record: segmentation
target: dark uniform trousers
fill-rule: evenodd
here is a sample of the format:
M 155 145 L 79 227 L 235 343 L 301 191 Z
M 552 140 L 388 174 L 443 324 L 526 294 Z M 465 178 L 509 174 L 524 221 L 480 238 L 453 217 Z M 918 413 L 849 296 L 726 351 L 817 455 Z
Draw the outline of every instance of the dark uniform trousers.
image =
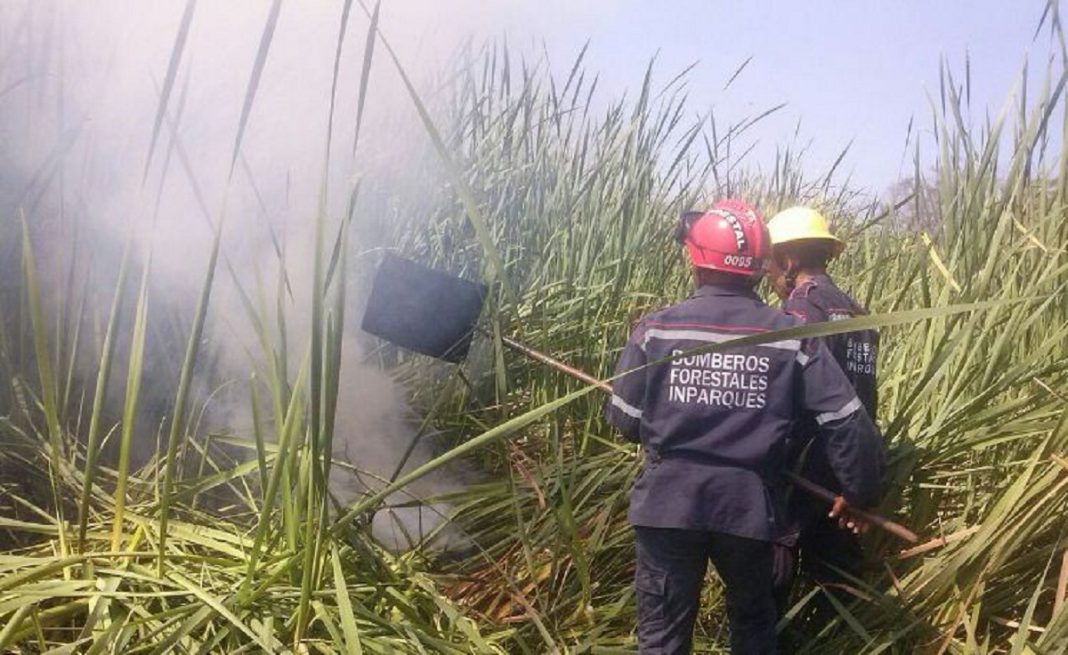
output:
M 847 379 L 822 341 L 789 339 L 746 345 L 731 345 L 738 338 L 797 325 L 801 321 L 766 305 L 748 287 L 705 285 L 685 301 L 641 319 L 620 356 L 612 397 L 606 408 L 607 418 L 624 436 L 643 445 L 647 460 L 632 489 L 628 517 L 635 527 L 637 554 L 638 645 L 643 654 L 688 653 L 704 575 L 710 559 L 724 583 L 733 653 L 775 653 L 775 605 L 772 580 L 773 544 L 787 528 L 783 494 L 786 442 L 803 419 L 812 422 L 847 501 L 862 508 L 877 502 L 882 472 L 881 440 Z
M 798 569 L 815 582 L 827 586 L 831 593 L 837 593 L 844 602 L 850 599 L 849 594 L 835 591 L 836 585 L 853 584 L 850 578 L 860 577 L 863 571 L 864 555 L 859 539 L 852 533 L 838 527 L 836 521 L 827 517 L 825 506 L 806 497 L 796 495 L 791 499 L 790 512 L 794 535 L 794 567 L 780 578 L 776 594 L 780 610 L 786 610 L 795 574 Z M 821 339 L 848 379 L 872 420 L 876 417 L 877 403 L 876 365 L 879 341 L 878 331 L 863 330 L 829 336 Z M 786 312 L 808 323 L 842 320 L 867 314 L 866 310 L 836 286 L 828 276 L 818 274 L 793 290 L 783 307 Z M 811 444 L 805 457 L 802 473 L 807 478 L 835 492 L 840 491 L 841 486 L 835 476 L 822 443 L 817 440 Z M 813 629 L 818 630 L 836 611 L 821 595 L 814 604 Z M 810 434 L 817 430 L 811 423 L 800 423 L 797 442 L 804 443 L 806 431 Z M 792 468 L 801 449 L 800 445 L 786 456 Z
M 637 561 L 635 577 L 638 617 L 638 636 L 641 653 L 651 655 L 682 655 L 690 653 L 693 629 L 699 606 L 699 599 L 708 561 L 712 562 L 725 587 L 727 610 L 731 631 L 731 651 L 739 655 L 763 655 L 775 652 L 776 609 L 772 595 L 772 543 L 717 532 L 635 526 Z

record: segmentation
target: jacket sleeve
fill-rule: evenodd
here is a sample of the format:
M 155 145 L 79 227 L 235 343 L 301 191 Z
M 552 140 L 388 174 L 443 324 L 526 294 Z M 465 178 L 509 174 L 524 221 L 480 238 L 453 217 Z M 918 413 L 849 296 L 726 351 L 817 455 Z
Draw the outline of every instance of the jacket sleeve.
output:
M 782 307 L 783 311 L 800 319 L 805 323 L 816 323 L 826 321 L 828 317 L 822 308 L 817 305 L 807 296 L 792 296 L 783 302 Z
M 647 371 L 643 369 L 616 378 L 612 383 L 612 394 L 606 405 L 606 417 L 609 423 L 615 427 L 630 441 L 640 442 L 640 428 L 643 412 Z M 646 365 L 646 355 L 640 339 L 644 331 L 640 323 L 632 333 L 622 353 L 615 370 L 617 376 L 633 369 Z
M 801 401 L 803 408 L 814 420 L 818 428 L 817 438 L 824 440 L 828 461 L 843 490 L 843 495 L 848 503 L 862 508 L 876 506 L 882 498 L 885 457 L 881 435 L 864 408 L 851 385 L 822 340 L 806 340 L 798 357 L 798 363 L 802 368 L 802 388 Z

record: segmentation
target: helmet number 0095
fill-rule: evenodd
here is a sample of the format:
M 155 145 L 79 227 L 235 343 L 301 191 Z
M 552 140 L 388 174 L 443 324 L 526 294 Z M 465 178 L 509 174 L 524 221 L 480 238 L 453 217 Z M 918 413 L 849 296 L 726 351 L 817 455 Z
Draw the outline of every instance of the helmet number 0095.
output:
M 753 256 L 726 254 L 723 259 L 724 265 L 746 268 L 751 268 L 753 263 Z

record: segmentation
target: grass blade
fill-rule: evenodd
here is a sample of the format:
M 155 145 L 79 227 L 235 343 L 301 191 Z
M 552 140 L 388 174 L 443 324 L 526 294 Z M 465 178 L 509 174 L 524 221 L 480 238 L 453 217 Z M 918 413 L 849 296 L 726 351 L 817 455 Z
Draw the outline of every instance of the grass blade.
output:
M 158 574 L 162 577 L 164 570 L 168 522 L 174 485 L 178 441 L 183 436 L 185 427 L 184 422 L 189 389 L 195 367 L 214 281 L 215 273 L 219 255 L 224 216 L 216 224 L 214 237 L 206 275 L 201 290 L 181 370 L 178 387 L 174 404 L 164 463 L 164 483 L 161 498 L 160 513 Z
M 196 5 L 196 0 L 187 0 L 185 8 L 172 50 L 167 71 L 161 91 L 159 104 L 156 114 L 145 164 L 142 183 L 147 179 L 156 144 L 169 101 L 188 36 Z
M 59 420 L 56 395 L 57 391 L 48 350 L 46 329 L 41 302 L 40 287 L 37 276 L 37 270 L 29 235 L 29 229 L 24 213 L 22 218 L 22 264 L 27 296 L 30 307 L 35 358 L 47 428 L 49 448 L 49 477 L 59 531 L 59 543 L 61 555 L 66 555 L 69 551 L 62 508 L 62 498 L 59 492 L 58 479 L 62 475 L 63 451 L 61 428 Z
M 86 445 L 86 454 L 79 507 L 79 528 L 78 537 L 79 551 L 84 551 L 91 491 L 94 483 L 100 447 L 102 414 L 106 401 L 111 368 L 114 357 L 116 341 L 116 331 L 121 319 L 129 259 L 133 238 L 131 233 L 124 247 L 115 290 L 109 315 L 98 367 L 95 390 Z
M 148 305 L 148 285 L 151 266 L 151 256 L 143 269 L 132 334 L 119 451 L 116 488 L 114 493 L 115 509 L 111 537 L 111 550 L 120 551 L 127 498 L 127 483 L 129 474 L 130 456 L 134 432 L 134 426 L 141 387 Z
M 242 140 L 255 98 L 277 24 L 281 8 L 281 0 L 273 0 L 270 10 L 260 41 L 249 82 L 247 86 L 234 145 L 231 161 L 230 172 L 231 178 L 236 164 Z

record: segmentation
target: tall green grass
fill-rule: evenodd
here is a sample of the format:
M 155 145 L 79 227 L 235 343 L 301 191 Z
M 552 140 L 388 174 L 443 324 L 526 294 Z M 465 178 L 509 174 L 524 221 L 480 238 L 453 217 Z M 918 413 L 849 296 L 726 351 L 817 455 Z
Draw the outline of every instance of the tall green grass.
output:
M 1068 611 L 1055 605 L 1068 539 L 1068 417 L 1068 251 L 1068 148 L 1048 145 L 1068 132 L 1063 72 L 978 131 L 969 126 L 958 84 L 947 71 L 941 101 L 933 107 L 938 161 L 933 173 L 916 166 L 913 193 L 897 206 L 870 203 L 836 177 L 841 158 L 818 175 L 788 149 L 765 176 L 748 170 L 749 132 L 769 111 L 726 128 L 689 110 L 684 74 L 658 85 L 651 66 L 633 99 L 602 103 L 581 54 L 562 78 L 494 46 L 458 57 L 447 100 L 428 104 L 378 29 L 379 6 L 359 5 L 366 19 L 355 133 L 359 134 L 374 52 L 386 51 L 429 138 L 427 157 L 439 186 L 384 185 L 377 200 L 348 187 L 346 215 L 331 215 L 328 186 L 340 60 L 353 6 L 341 5 L 320 199 L 314 215 L 315 245 L 306 334 L 287 329 L 286 301 L 292 295 L 281 249 L 275 290 L 250 286 L 226 255 L 221 217 L 197 197 L 215 237 L 196 306 L 174 343 L 182 355 L 166 416 L 139 417 L 145 332 L 153 307 L 146 282 L 151 270 L 124 256 L 97 322 L 99 339 L 83 344 L 77 321 L 48 317 L 47 307 L 78 307 L 81 286 L 69 282 L 46 304 L 29 230 L 22 232 L 20 300 L 5 316 L 1 341 L 3 470 L 20 469 L 29 484 L 2 481 L 0 529 L 12 544 L 0 554 L 0 648 L 47 652 L 617 652 L 633 649 L 632 542 L 624 511 L 640 456 L 604 425 L 597 391 L 505 352 L 500 337 L 507 333 L 606 379 L 634 319 L 687 293 L 689 272 L 671 234 L 675 215 L 726 193 L 750 198 L 768 214 L 799 200 L 821 205 L 852 244 L 833 274 L 876 312 L 867 322 L 883 327 L 881 417 L 891 455 L 892 491 L 883 509 L 931 540 L 907 552 L 883 535 L 870 535 L 871 570 L 825 634 L 812 636 L 809 652 L 1060 653 L 1068 644 Z M 460 370 L 382 345 L 370 355 L 412 391 L 412 402 L 443 435 L 443 456 L 393 476 L 392 483 L 340 508 L 328 485 L 332 468 L 361 466 L 332 459 L 335 409 L 350 391 L 338 388 L 343 337 L 350 326 L 352 220 L 377 202 L 400 207 L 381 228 L 401 252 L 437 267 L 490 282 L 489 333 Z M 254 429 L 246 438 L 204 432 L 194 416 L 191 382 L 211 354 L 200 352 L 220 257 L 259 345 L 246 390 Z M 444 499 L 456 512 L 438 530 L 459 530 L 470 539 L 470 552 L 448 556 L 425 547 L 391 554 L 373 541 L 366 524 L 371 513 L 411 495 L 409 484 L 431 470 L 460 459 L 484 473 L 484 480 Z M 184 152 L 170 102 L 195 4 L 190 0 L 180 24 L 150 141 L 148 165 L 161 138 L 195 189 L 199 173 Z M 234 170 L 280 17 L 273 2 L 251 67 L 230 161 Z M 711 580 L 697 635 L 706 650 L 725 649 L 722 589 Z M 134 434 L 159 434 L 160 450 L 138 469 L 128 455 Z M 821 590 L 801 586 L 783 629 L 797 629 L 805 607 Z M 77 358 L 97 362 L 83 392 L 71 382 Z M 925 234 L 904 226 L 907 210 L 924 214 Z M 121 390 L 110 382 L 111 369 L 125 362 L 128 381 Z M 129 306 L 125 287 L 140 272 L 137 301 Z M 118 441 L 119 458 L 100 457 L 104 445 Z M 116 421 L 104 409 L 113 403 L 125 408 Z M 808 334 L 842 327 L 802 327 Z
M 63 393 L 55 372 L 77 369 L 70 330 L 51 330 L 45 307 L 63 307 L 77 300 L 75 284 L 59 287 L 54 305 L 41 287 L 29 227 L 23 231 L 21 291 L 26 303 L 6 317 L 5 327 L 18 327 L 17 339 L 5 330 L 6 379 L 15 400 L 3 409 L 4 470 L 25 465 L 24 476 L 47 482 L 48 495 L 26 493 L 30 486 L 4 490 L 15 511 L 0 519 L 0 529 L 13 538 L 0 557 L 0 650 L 19 649 L 53 652 L 322 652 L 373 653 L 418 652 L 503 652 L 498 644 L 512 632 L 506 628 L 483 631 L 440 592 L 440 584 L 418 568 L 419 557 L 391 554 L 375 543 L 365 528 L 345 525 L 335 537 L 330 480 L 333 426 L 346 321 L 349 215 L 339 219 L 328 212 L 329 133 L 323 158 L 323 196 L 315 219 L 314 275 L 307 293 L 312 318 L 309 331 L 288 344 L 283 294 L 292 293 L 283 267 L 278 280 L 278 312 L 249 295 L 240 272 L 226 254 L 222 228 L 227 202 L 215 213 L 205 204 L 198 171 L 184 151 L 178 127 L 181 111 L 169 106 L 195 4 L 190 0 L 180 24 L 151 137 L 144 180 L 154 160 L 165 171 L 176 154 L 214 237 L 194 314 L 176 339 L 153 343 L 185 350 L 171 388 L 175 394 L 164 415 L 146 418 L 141 386 L 152 383 L 144 368 L 151 320 L 150 262 L 140 266 L 136 298 L 130 303 L 125 290 L 134 267 L 128 253 L 142 245 L 130 237 L 96 351 L 79 355 L 96 361 L 95 388 L 82 395 L 90 404 L 59 405 L 75 396 Z M 203 345 L 220 258 L 236 289 L 261 347 L 249 385 L 255 428 L 249 439 L 203 432 L 192 408 L 194 380 L 200 373 Z M 256 91 L 267 64 L 281 2 L 271 5 L 251 70 L 236 134 L 231 169 L 237 166 L 246 125 L 254 114 Z M 377 25 L 377 8 L 368 23 L 359 105 L 364 105 Z M 162 447 L 139 468 L 131 452 L 135 439 L 154 439 Z M 349 25 L 349 2 L 339 22 L 337 57 Z M 118 388 L 110 378 L 113 367 L 125 362 L 125 384 Z M 300 368 L 289 370 L 287 348 L 300 348 Z M 100 456 L 107 442 L 117 441 L 117 458 Z M 157 143 L 170 138 L 165 154 L 153 158 Z M 116 403 L 123 408 L 116 421 L 107 410 Z M 28 343 L 31 359 L 17 357 Z M 234 459 L 235 449 L 249 458 Z
M 1068 356 L 1068 263 L 1064 214 L 1065 155 L 1047 146 L 1067 125 L 1063 72 L 1054 72 L 1040 94 L 1024 99 L 979 132 L 967 124 L 957 82 L 946 71 L 944 102 L 933 109 L 938 161 L 933 173 L 917 169 L 911 196 L 895 206 L 867 202 L 834 179 L 837 161 L 822 175 L 806 174 L 798 157 L 785 151 L 769 177 L 734 169 L 725 151 L 736 133 L 684 121 L 684 92 L 673 84 L 655 91 L 648 80 L 635 101 L 594 110 L 579 62 L 567 80 L 556 80 L 528 65 L 511 71 L 506 53 L 493 50 L 463 77 L 454 105 L 453 151 L 464 152 L 465 176 L 474 186 L 519 297 L 514 303 L 501 294 L 493 317 L 502 330 L 605 379 L 635 317 L 688 292 L 686 265 L 669 237 L 676 213 L 726 191 L 756 201 L 767 214 L 796 202 L 815 203 L 831 214 L 852 245 L 834 271 L 838 280 L 888 321 L 904 309 L 992 302 L 982 313 L 947 314 L 884 329 L 881 369 L 882 422 L 891 454 L 892 492 L 882 508 L 932 541 L 901 556 L 899 545 L 883 535 L 870 535 L 871 576 L 855 583 L 857 602 L 840 606 L 838 623 L 810 642 L 809 651 L 1056 652 L 1066 646 L 1068 613 L 1053 610 L 1067 534 L 1068 474 L 1064 466 Z M 601 397 L 576 394 L 582 385 L 528 361 L 476 355 L 468 368 L 475 387 L 461 389 L 440 423 L 462 437 L 518 414 L 537 421 L 523 428 L 519 417 L 500 426 L 513 433 L 510 444 L 485 451 L 479 461 L 500 473 L 498 479 L 447 499 L 461 505 L 454 519 L 487 551 L 454 568 L 461 577 L 450 594 L 492 624 L 528 626 L 515 643 L 537 651 L 543 623 L 563 649 L 632 647 L 633 603 L 629 586 L 632 548 L 625 512 L 629 485 L 638 468 L 637 452 L 615 440 L 599 417 Z M 444 196 L 428 223 L 399 225 L 396 234 L 408 255 L 444 268 L 477 276 L 483 256 L 455 202 Z M 706 648 L 725 645 L 721 589 L 711 584 L 699 633 Z M 400 356 L 400 372 L 416 384 L 439 364 Z M 906 229 L 909 210 L 928 212 L 929 233 Z M 800 589 L 791 617 L 800 617 L 819 589 Z M 933 192 L 934 206 L 919 206 Z

